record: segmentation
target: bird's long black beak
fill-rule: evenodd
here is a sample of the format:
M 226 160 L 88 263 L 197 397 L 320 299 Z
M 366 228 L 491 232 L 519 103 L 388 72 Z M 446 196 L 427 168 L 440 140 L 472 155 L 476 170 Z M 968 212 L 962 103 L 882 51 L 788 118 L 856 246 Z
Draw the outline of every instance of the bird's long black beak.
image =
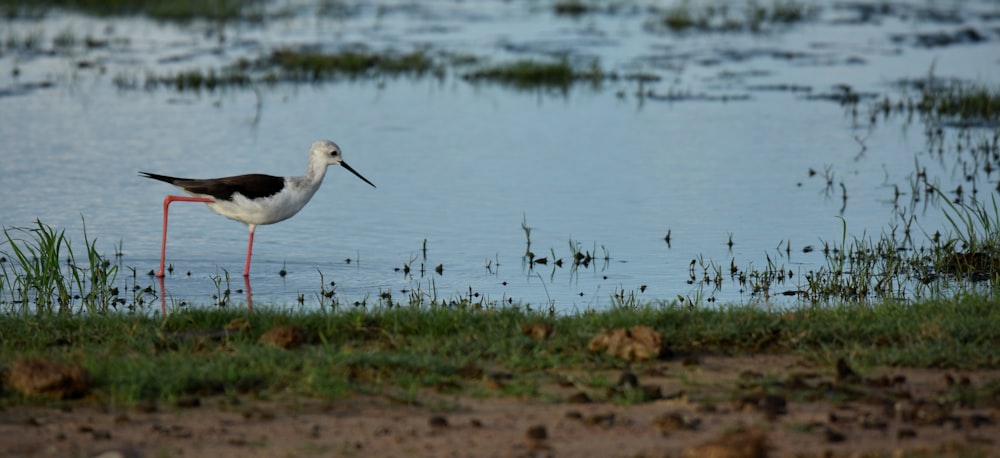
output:
M 374 184 L 364 177 L 358 172 L 351 167 L 345 162 L 341 162 L 340 165 L 373 187 L 377 187 Z

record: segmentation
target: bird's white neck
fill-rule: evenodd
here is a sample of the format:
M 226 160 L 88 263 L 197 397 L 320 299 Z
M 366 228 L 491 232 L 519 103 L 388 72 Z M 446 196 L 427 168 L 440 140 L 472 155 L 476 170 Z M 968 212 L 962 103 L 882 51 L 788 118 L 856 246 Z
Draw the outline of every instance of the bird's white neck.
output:
M 325 176 L 328 166 L 325 162 L 313 161 L 309 161 L 306 173 L 301 178 L 304 183 L 311 187 L 315 186 L 318 187 L 319 183 L 321 183 Z

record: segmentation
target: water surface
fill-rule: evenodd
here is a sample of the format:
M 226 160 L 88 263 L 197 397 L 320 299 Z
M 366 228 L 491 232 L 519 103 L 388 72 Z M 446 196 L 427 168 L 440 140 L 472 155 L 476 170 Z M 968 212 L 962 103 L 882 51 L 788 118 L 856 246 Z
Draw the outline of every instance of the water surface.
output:
M 731 283 L 718 291 L 688 281 L 691 260 L 750 268 L 778 261 L 800 277 L 826 262 L 819 250 L 804 254 L 803 248 L 841 240 L 844 221 L 850 237 L 876 236 L 899 223 L 894 189 L 906 191 L 918 167 L 926 168 L 943 190 L 965 182 L 962 159 L 942 158 L 926 144 L 929 125 L 917 116 L 870 117 L 872 103 L 882 98 L 902 99 L 913 90 L 898 83 L 929 75 L 995 86 L 998 82 L 997 9 L 991 1 L 932 5 L 957 15 L 959 22 L 928 20 L 918 14 L 925 2 L 899 3 L 899 13 L 859 23 L 854 10 L 822 4 L 817 19 L 756 34 L 747 32 L 671 33 L 649 25 L 658 15 L 644 5 L 570 18 L 555 15 L 547 2 L 444 2 L 394 3 L 380 9 L 359 3 L 347 17 L 316 17 L 307 3 L 293 17 L 225 27 L 223 41 L 208 24 L 162 24 L 138 18 L 99 19 L 58 11 L 39 19 L 6 19 L 0 36 L 40 37 L 40 51 L 8 44 L 1 55 L 0 74 L 0 170 L 0 222 L 6 227 L 31 225 L 36 219 L 67 231 L 78 245 L 84 228 L 109 255 L 121 244 L 123 266 L 135 268 L 140 285 L 154 284 L 147 273 L 158 265 L 162 200 L 172 187 L 137 176 L 138 170 L 178 176 L 210 177 L 259 172 L 280 175 L 303 174 L 308 146 L 319 138 L 337 141 L 349 163 L 378 186 L 375 190 L 343 170 L 331 169 L 322 188 L 301 213 L 284 223 L 258 228 L 251 276 L 255 303 L 316 304 L 322 281 L 336 283 L 336 297 L 345 303 L 376 299 L 387 292 L 398 300 L 416 292 L 428 298 L 513 301 L 565 311 L 610 307 L 614 293 L 632 292 L 642 299 L 708 298 L 731 303 L 795 301 L 755 296 Z M 194 68 L 214 68 L 285 46 L 314 45 L 329 51 L 360 43 L 373 50 L 422 50 L 489 57 L 494 62 L 563 56 L 625 75 L 641 72 L 658 76 L 660 81 L 608 80 L 598 86 L 579 83 L 567 90 L 519 90 L 490 83 L 469 83 L 453 68 L 441 76 L 360 79 L 203 92 L 122 89 L 115 80 Z M 173 204 L 167 258 L 175 269 L 165 285 L 175 302 L 212 303 L 217 278 L 229 271 L 238 289 L 246 245 L 246 226 L 217 216 L 200 204 Z M 982 32 L 983 41 L 928 47 L 918 41 L 928 33 L 952 34 L 970 26 Z M 948 228 L 939 208 L 910 208 L 926 234 Z M 104 47 L 55 46 L 59 33 L 106 39 Z M 872 96 L 853 107 L 819 96 L 835 94 L 843 87 Z M 997 174 L 985 174 L 976 181 L 980 199 L 997 193 Z M 588 265 L 570 269 L 571 245 L 596 256 Z M 549 264 L 526 264 L 527 238 L 522 223 L 530 227 L 530 250 Z M 995 123 L 965 133 L 990 138 L 998 129 Z M 796 290 L 795 280 L 779 289 Z

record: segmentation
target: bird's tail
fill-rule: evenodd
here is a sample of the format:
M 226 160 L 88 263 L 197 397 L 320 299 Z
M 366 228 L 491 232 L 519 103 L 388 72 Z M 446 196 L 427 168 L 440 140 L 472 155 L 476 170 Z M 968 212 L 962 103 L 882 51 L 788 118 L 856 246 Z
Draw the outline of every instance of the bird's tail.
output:
M 156 174 L 144 172 L 139 171 L 139 175 L 144 177 L 153 179 L 165 182 L 171 184 L 175 184 L 176 181 L 182 181 L 186 179 Z

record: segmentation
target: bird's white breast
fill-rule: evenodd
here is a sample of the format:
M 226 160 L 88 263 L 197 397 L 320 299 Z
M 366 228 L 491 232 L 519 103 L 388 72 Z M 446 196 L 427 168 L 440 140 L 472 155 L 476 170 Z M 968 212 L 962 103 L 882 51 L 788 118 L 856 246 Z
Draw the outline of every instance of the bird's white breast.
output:
M 293 216 L 300 211 L 311 198 L 318 187 L 303 187 L 291 179 L 286 178 L 284 187 L 280 192 L 264 198 L 250 199 L 240 194 L 234 194 L 231 200 L 218 200 L 213 203 L 207 204 L 209 208 L 222 216 L 249 224 L 264 225 L 280 222 Z

